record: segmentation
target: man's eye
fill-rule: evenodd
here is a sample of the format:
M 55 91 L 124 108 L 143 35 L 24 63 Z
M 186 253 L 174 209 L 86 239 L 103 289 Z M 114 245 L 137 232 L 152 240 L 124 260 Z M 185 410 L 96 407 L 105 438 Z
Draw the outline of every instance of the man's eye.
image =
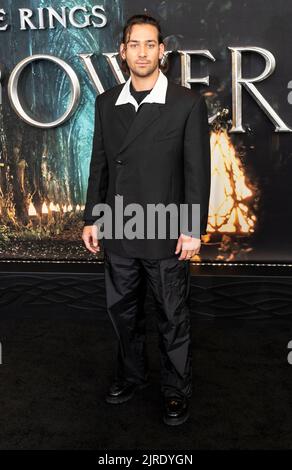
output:
M 149 48 L 153 48 L 154 46 L 154 44 L 149 44 L 148 46 Z

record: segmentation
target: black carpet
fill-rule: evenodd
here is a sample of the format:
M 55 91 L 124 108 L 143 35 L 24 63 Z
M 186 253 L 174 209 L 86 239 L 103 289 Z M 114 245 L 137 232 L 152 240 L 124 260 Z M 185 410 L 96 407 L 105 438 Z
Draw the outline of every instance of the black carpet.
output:
M 148 348 L 151 370 L 151 385 L 137 394 L 130 402 L 120 405 L 110 405 L 105 403 L 103 398 L 112 375 L 115 354 L 116 340 L 112 326 L 106 314 L 86 309 L 82 311 L 64 307 L 23 307 L 18 310 L 7 310 L 0 314 L 1 325 L 0 338 L 2 345 L 2 363 L 0 367 L 0 402 L 1 408 L 0 449 L 93 449 L 286 449 L 292 449 L 292 366 L 287 362 L 288 351 L 287 346 L 292 337 L 291 318 L 247 320 L 233 319 L 204 319 L 192 314 L 193 356 L 193 376 L 194 390 L 191 402 L 191 419 L 183 425 L 171 428 L 162 423 L 159 383 L 159 355 L 153 309 L 149 307 L 148 320 Z

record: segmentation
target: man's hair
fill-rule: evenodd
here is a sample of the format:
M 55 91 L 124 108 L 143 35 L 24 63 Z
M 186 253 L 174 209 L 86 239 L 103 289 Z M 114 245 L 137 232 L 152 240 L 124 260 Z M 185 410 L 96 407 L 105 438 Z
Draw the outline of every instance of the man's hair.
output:
M 164 43 L 164 41 L 159 21 L 153 17 L 146 14 L 140 14 L 138 15 L 134 15 L 127 20 L 124 26 L 122 36 L 122 42 L 126 45 L 129 39 L 133 25 L 149 24 L 157 28 L 158 36 L 158 44 Z M 126 61 L 122 59 L 121 63 L 121 67 L 123 71 L 129 74 L 129 68 Z M 168 65 L 163 63 L 161 59 L 159 62 L 159 67 L 162 71 L 166 71 Z

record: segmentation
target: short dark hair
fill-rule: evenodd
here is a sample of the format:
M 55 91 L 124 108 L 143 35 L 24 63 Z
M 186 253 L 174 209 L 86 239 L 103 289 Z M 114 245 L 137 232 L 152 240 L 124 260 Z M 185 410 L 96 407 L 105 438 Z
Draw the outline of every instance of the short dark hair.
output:
M 127 44 L 131 31 L 133 26 L 137 24 L 149 24 L 157 28 L 158 36 L 158 44 L 164 44 L 164 41 L 162 33 L 160 24 L 158 20 L 151 16 L 146 14 L 137 14 L 139 15 L 134 15 L 129 18 L 126 22 L 123 28 L 122 39 L 122 43 Z M 129 73 L 129 69 L 126 60 L 122 60 L 121 67 L 124 72 Z M 162 64 L 160 60 L 159 66 L 162 71 L 166 71 L 167 65 Z

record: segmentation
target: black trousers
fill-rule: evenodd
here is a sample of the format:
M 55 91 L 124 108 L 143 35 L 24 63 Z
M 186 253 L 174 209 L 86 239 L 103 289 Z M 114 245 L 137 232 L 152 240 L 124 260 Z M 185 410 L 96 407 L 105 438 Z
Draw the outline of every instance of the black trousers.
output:
M 144 307 L 147 284 L 149 285 L 154 295 L 157 307 L 156 321 L 159 337 L 159 341 L 161 376 L 161 391 L 164 396 L 190 397 L 192 392 L 192 365 L 190 314 L 189 304 L 190 282 L 190 274 L 189 261 L 178 260 L 178 256 L 158 260 L 123 257 L 112 252 L 105 251 L 105 281 L 107 305 L 107 310 L 118 338 L 118 344 L 115 377 L 142 384 L 147 380 L 149 374 L 147 353 L 145 345 L 146 331 L 146 321 Z

